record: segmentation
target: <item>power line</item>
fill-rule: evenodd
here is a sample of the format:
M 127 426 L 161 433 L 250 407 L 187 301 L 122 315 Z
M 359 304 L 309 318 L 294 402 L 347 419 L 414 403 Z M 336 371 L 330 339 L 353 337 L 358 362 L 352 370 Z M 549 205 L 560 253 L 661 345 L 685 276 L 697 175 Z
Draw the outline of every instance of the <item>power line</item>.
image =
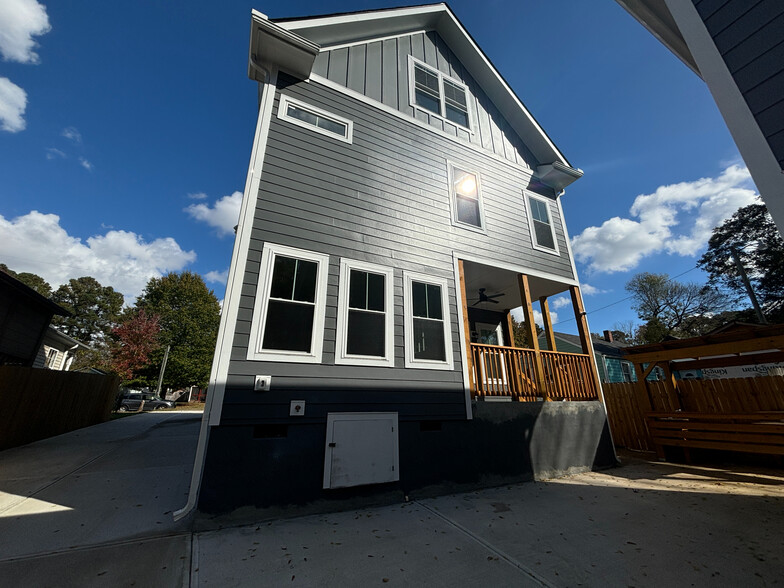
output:
M 631 299 L 635 296 L 631 295 L 615 301 L 602 307 L 585 312 L 589 315 L 596 313 Z M 671 282 L 678 278 L 700 267 L 695 265 L 695 266 L 675 276 L 667 278 L 666 282 Z M 552 324 L 553 326 L 564 323 L 575 321 L 576 317 L 570 317 Z

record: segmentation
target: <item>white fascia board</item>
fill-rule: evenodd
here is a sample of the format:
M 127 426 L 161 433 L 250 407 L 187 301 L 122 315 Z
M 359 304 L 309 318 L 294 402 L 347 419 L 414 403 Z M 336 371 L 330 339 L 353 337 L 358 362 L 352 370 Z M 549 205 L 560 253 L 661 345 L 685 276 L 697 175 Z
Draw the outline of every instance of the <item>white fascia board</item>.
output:
M 443 3 L 418 7 L 382 10 L 324 17 L 278 22 L 279 26 L 295 32 L 327 49 L 331 46 L 363 40 L 369 41 L 388 36 L 424 30 L 434 30 L 443 38 L 452 51 L 522 139 L 540 163 L 545 164 L 558 162 L 570 167 L 569 163 L 460 23 L 447 5 Z
M 276 22 L 281 27 L 297 33 L 324 47 L 364 39 L 368 39 L 435 27 L 441 14 L 447 8 L 444 3 L 424 6 L 394 9 L 385 9 L 354 13 Z
M 702 77 L 700 70 L 680 30 L 664 0 L 615 0 L 622 7 L 690 69 L 698 76 Z
M 250 34 L 248 76 L 252 79 L 262 82 L 264 73 L 258 70 L 268 70 L 271 66 L 275 66 L 280 70 L 305 80 L 309 77 L 316 56 L 320 50 L 319 45 L 270 21 L 264 14 L 254 10 L 251 14 L 251 30 Z
M 445 10 L 438 28 L 439 33 L 450 48 L 510 124 L 531 150 L 539 162 L 546 163 L 557 161 L 571 167 L 569 163 L 497 70 L 477 45 L 452 12 Z

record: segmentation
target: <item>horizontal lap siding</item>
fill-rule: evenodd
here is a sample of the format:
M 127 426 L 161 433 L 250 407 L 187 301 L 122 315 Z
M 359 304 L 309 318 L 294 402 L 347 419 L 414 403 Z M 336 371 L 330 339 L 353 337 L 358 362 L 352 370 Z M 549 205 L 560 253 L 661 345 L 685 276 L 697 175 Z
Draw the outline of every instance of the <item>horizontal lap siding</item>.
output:
M 467 72 L 440 36 L 432 31 L 380 41 L 376 41 L 333 50 L 323 49 L 318 55 L 313 69 L 314 73 L 387 105 L 447 133 L 487 149 L 508 160 L 529 167 L 535 167 L 537 161 L 472 77 Z M 409 55 L 465 84 L 469 90 L 469 106 L 473 120 L 473 133 L 420 109 L 415 112 L 410 103 L 408 63 Z
M 452 252 L 456 250 L 572 279 L 569 257 L 549 255 L 532 249 L 523 191 L 530 173 L 397 118 L 315 82 L 287 84 L 283 93 L 354 122 L 353 144 L 347 144 L 279 119 L 274 108 L 241 295 L 222 415 L 222 423 L 259 422 L 287 419 L 290 400 L 306 400 L 306 419 L 321 419 L 327 412 L 368 410 L 400 412 L 401 419 L 437 419 L 466 418 Z M 330 254 L 322 365 L 246 361 L 263 245 L 266 241 Z M 394 269 L 394 335 L 395 363 L 393 368 L 335 365 L 339 264 L 342 257 L 372 262 Z M 403 270 L 447 279 L 454 371 L 404 369 Z M 480 172 L 488 235 L 483 235 L 451 225 L 447 160 Z M 255 374 L 272 375 L 272 393 L 252 392 Z M 567 249 L 556 204 L 550 206 L 562 252 Z M 346 74 L 356 85 L 356 73 L 349 68 Z
M 757 122 L 780 166 L 784 168 L 784 2 L 780 0 L 763 0 L 759 2 L 749 2 L 745 0 L 694 0 L 695 6 Z

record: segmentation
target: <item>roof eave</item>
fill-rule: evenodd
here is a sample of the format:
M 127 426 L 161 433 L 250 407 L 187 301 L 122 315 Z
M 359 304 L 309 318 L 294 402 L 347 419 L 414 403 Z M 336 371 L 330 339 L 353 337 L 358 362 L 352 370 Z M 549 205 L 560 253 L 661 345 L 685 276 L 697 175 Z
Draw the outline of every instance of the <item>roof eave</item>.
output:
M 621 6 L 690 69 L 697 75 L 702 77 L 697 64 L 675 21 L 666 5 L 665 0 L 615 0 Z
M 264 81 L 270 66 L 274 64 L 281 70 L 300 79 L 307 79 L 310 75 L 315 58 L 319 51 L 319 45 L 269 20 L 265 14 L 252 9 L 249 55 L 248 76 L 257 81 Z

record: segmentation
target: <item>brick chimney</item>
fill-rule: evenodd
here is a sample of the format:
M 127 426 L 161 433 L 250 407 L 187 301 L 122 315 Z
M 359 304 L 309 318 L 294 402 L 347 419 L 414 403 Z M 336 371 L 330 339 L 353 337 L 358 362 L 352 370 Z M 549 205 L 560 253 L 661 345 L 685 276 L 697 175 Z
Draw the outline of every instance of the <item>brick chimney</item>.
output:
M 604 330 L 603 334 L 604 336 L 605 341 L 609 342 L 613 342 L 613 336 L 611 331 L 609 330 Z

